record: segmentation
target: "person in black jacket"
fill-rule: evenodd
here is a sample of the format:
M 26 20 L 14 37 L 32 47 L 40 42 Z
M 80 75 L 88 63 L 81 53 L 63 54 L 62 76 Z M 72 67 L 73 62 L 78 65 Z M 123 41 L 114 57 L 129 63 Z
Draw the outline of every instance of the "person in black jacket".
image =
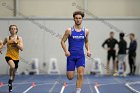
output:
M 129 36 L 130 40 L 130 44 L 128 50 L 128 57 L 129 61 L 130 71 L 129 75 L 135 75 L 136 67 L 136 61 L 135 63 L 136 56 L 137 42 L 135 39 L 135 34 L 134 33 L 130 33 L 130 38 Z
M 125 34 L 124 33 L 120 33 L 119 37 L 120 39 L 120 40 L 118 44 L 118 50 L 119 48 L 118 53 L 118 72 L 113 75 L 116 76 L 121 75 L 126 76 L 126 62 L 125 64 L 126 60 L 126 55 L 127 47 L 127 43 L 124 38 Z
M 107 66 L 106 64 L 107 68 L 107 74 L 110 74 L 109 65 L 111 57 L 113 60 L 113 71 L 115 74 L 116 70 L 116 63 L 115 65 L 116 52 L 115 45 L 119 43 L 118 42 L 114 37 L 114 32 L 110 32 L 110 37 L 103 42 L 102 47 L 107 50 L 108 54 L 107 55 Z M 107 47 L 104 46 L 107 45 Z

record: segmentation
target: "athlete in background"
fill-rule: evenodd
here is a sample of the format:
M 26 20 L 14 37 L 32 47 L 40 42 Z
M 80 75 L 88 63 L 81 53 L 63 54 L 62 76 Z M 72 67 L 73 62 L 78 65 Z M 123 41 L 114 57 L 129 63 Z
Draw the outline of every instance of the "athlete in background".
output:
M 135 38 L 135 34 L 134 33 L 130 33 L 130 37 L 129 35 L 130 40 L 130 44 L 128 50 L 128 57 L 130 69 L 130 71 L 129 75 L 135 75 L 136 67 L 136 54 L 137 46 L 137 42 Z
M 118 44 L 118 51 L 119 49 L 118 54 L 118 71 L 113 75 L 116 76 L 120 76 L 118 75 L 126 76 L 126 55 L 127 47 L 127 43 L 125 39 L 124 38 L 125 34 L 124 33 L 120 33 L 119 36 L 120 40 Z
M 117 69 L 116 68 L 116 59 L 115 61 L 116 55 L 116 50 L 115 46 L 118 45 L 118 41 L 114 38 L 114 32 L 110 32 L 110 37 L 103 42 L 102 47 L 107 50 L 107 66 L 106 64 L 107 68 L 107 74 L 110 74 L 110 66 L 109 68 L 110 61 L 111 57 L 113 61 L 113 73 L 116 73 Z M 104 46 L 107 45 L 107 47 Z

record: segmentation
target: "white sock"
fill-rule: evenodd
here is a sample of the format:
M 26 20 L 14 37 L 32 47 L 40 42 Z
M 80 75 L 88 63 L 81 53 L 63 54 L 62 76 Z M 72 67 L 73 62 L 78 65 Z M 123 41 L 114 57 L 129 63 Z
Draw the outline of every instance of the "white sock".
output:
M 10 76 L 10 80 L 13 80 L 13 76 Z
M 77 89 L 76 93 L 80 93 L 81 92 L 81 88 L 77 88 Z

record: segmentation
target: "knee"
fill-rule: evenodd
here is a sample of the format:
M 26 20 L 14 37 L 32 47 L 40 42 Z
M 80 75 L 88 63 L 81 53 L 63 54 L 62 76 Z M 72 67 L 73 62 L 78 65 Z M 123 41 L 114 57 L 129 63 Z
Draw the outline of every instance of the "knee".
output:
M 74 74 L 72 73 L 67 73 L 67 78 L 70 80 L 72 80 L 74 76 Z
M 68 77 L 69 80 L 72 80 L 74 78 L 72 77 Z
M 13 66 L 9 68 L 11 69 L 9 70 L 15 70 L 15 67 Z
M 70 80 L 74 79 L 73 78 L 73 76 L 67 75 L 67 78 Z
M 83 72 L 79 72 L 78 74 L 78 78 L 81 79 L 83 78 L 84 73 Z

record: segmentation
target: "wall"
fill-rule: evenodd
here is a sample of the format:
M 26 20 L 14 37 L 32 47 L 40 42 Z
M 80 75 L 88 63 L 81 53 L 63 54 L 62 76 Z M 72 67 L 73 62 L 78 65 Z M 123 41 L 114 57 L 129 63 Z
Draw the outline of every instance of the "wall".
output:
M 113 16 L 111 17 L 115 16 L 119 16 L 117 17 L 122 16 L 140 16 L 140 11 L 138 10 L 140 6 L 138 5 L 140 5 L 140 1 L 138 0 L 88 0 L 88 4 L 87 7 L 88 5 L 88 10 L 95 14 L 95 15 L 100 16 Z
M 14 8 L 14 4 L 13 1 L 15 0 L 0 0 L 0 11 L 1 9 L 0 13 L 0 17 L 9 17 L 13 16 L 13 11 L 11 11 L 5 8 L 6 4 L 7 5 L 12 8 Z
M 140 15 L 140 10 L 139 12 L 140 6 L 140 0 L 17 0 L 17 6 L 18 12 L 20 12 L 27 16 L 31 16 L 38 17 L 38 16 L 43 17 L 55 17 L 53 18 L 59 17 L 64 18 L 62 17 L 68 18 L 66 17 L 71 17 L 71 15 L 75 10 L 79 10 L 74 6 L 73 7 L 73 3 L 75 3 L 79 6 L 83 8 L 85 8 L 94 14 L 94 15 L 108 17 L 108 16 L 117 17 L 129 17 L 127 16 L 131 17 L 131 16 L 135 17 L 139 17 Z M 4 8 L 3 4 L 11 7 L 14 8 L 14 4 L 13 1 L 15 0 L 0 0 L 0 10 L 1 8 L 0 15 L 2 17 L 6 17 L 13 16 L 13 12 L 8 10 Z

